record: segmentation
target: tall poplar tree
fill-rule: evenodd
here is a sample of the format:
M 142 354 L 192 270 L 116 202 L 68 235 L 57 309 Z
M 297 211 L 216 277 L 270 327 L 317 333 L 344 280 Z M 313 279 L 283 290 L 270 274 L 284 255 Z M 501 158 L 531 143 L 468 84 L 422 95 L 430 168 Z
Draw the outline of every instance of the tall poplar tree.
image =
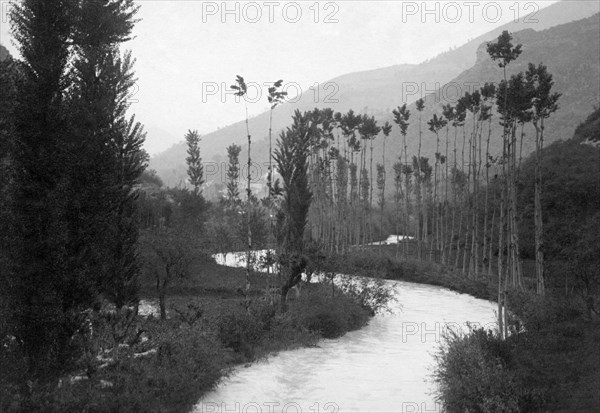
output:
M 242 147 L 236 144 L 232 144 L 227 147 L 228 162 L 227 175 L 227 181 L 226 185 L 227 189 L 227 200 L 231 206 L 235 205 L 239 200 L 239 192 L 238 183 L 240 175 L 240 168 L 239 157 Z
M 304 253 L 304 234 L 307 223 L 308 214 L 312 199 L 312 195 L 308 180 L 308 158 L 310 154 L 310 142 L 314 135 L 312 126 L 310 113 L 301 114 L 298 110 L 294 113 L 292 126 L 280 134 L 274 156 L 278 170 L 282 178 L 283 197 L 279 222 L 279 229 L 281 250 L 280 256 L 280 267 L 284 275 L 284 282 L 281 288 L 281 303 L 282 309 L 286 310 L 286 301 L 288 290 L 300 282 L 302 273 L 307 263 Z
M 193 131 L 189 130 L 185 137 L 187 145 L 187 151 L 188 157 L 186 157 L 186 162 L 188 167 L 187 172 L 191 184 L 194 188 L 194 193 L 197 195 L 201 193 L 200 187 L 204 184 L 204 171 L 200 151 L 200 136 L 197 130 Z
M 531 89 L 533 96 L 533 105 L 532 122 L 536 131 L 535 143 L 536 148 L 535 157 L 535 195 L 534 210 L 535 232 L 535 250 L 536 264 L 537 292 L 540 296 L 545 294 L 544 254 L 543 233 L 542 204 L 541 200 L 542 194 L 542 179 L 541 168 L 544 138 L 544 121 L 553 113 L 558 109 L 558 99 L 562 96 L 558 93 L 552 93 L 551 90 L 554 83 L 551 74 L 547 71 L 547 67 L 541 64 L 536 67 L 535 65 L 530 63 L 527 71 L 525 75 L 526 81 Z

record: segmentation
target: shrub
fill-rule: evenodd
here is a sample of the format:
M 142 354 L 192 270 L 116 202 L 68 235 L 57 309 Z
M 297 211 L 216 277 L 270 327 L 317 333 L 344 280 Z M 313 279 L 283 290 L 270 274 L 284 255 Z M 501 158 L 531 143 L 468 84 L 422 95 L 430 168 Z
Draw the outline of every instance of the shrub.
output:
M 357 302 L 347 295 L 338 290 L 336 295 L 332 296 L 329 287 L 323 284 L 317 284 L 310 287 L 310 294 L 305 294 L 291 304 L 290 311 L 295 324 L 300 328 L 304 328 L 312 332 L 319 333 L 322 337 L 329 338 L 336 338 L 351 330 L 359 328 L 365 324 L 369 318 L 369 312 L 364 308 L 357 305 Z
M 575 320 L 581 317 L 584 312 L 584 307 L 575 300 L 562 297 L 549 296 L 541 297 L 531 292 L 523 292 L 513 291 L 510 295 L 510 310 L 516 314 L 521 320 L 527 330 L 536 331 L 546 329 L 562 322 Z
M 395 301 L 395 292 L 393 287 L 388 284 L 385 280 L 377 278 L 355 277 L 348 277 L 342 276 L 340 287 L 344 294 L 357 303 L 364 309 L 368 311 L 372 316 L 380 312 L 391 311 L 390 304 Z
M 134 353 L 140 350 L 141 346 L 137 348 L 123 348 L 120 352 L 119 358 L 105 366 L 87 374 L 81 372 L 76 381 L 73 375 L 42 384 L 33 381 L 27 384 L 27 390 L 12 395 L 2 409 L 8 412 L 60 412 L 83 411 L 92 413 L 127 412 L 174 412 L 186 410 L 201 397 L 198 389 L 209 390 L 217 384 L 228 366 L 229 357 L 213 336 L 205 331 L 195 328 L 187 328 L 181 323 L 162 323 L 152 320 L 144 326 L 150 337 L 148 346 L 156 350 L 143 357 L 135 357 Z
M 249 358 L 253 357 L 254 347 L 260 339 L 262 334 L 262 326 L 258 320 L 250 314 L 239 312 L 223 315 L 218 323 L 218 336 L 223 346 L 231 349 L 238 353 L 242 353 Z
M 437 366 L 434 375 L 434 379 L 438 386 L 438 398 L 448 412 L 463 412 L 467 411 L 490 412 L 517 412 L 534 410 L 540 406 L 543 400 L 541 394 L 534 390 L 529 390 L 519 379 L 517 375 L 511 368 L 511 353 L 510 344 L 497 338 L 492 332 L 480 329 L 472 329 L 466 336 L 451 330 L 446 332 L 444 343 L 436 356 Z
M 236 353 L 242 353 L 247 359 L 253 359 L 255 355 L 255 348 L 259 345 L 266 335 L 274 326 L 276 315 L 276 311 L 275 307 L 260 301 L 252 301 L 248 312 L 242 310 L 229 313 L 222 316 L 218 321 L 217 326 L 218 336 L 223 346 L 233 349 Z

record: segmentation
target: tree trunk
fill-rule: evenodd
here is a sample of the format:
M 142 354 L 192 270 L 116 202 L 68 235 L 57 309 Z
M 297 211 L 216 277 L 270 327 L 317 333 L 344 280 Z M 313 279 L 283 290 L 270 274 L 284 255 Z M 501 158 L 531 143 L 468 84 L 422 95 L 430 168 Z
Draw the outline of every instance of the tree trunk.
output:
M 160 287 L 159 292 L 159 299 L 160 317 L 162 321 L 166 320 L 166 296 L 167 280 L 165 279 Z
M 281 310 L 282 312 L 286 312 L 288 308 L 287 303 L 287 296 L 289 289 L 287 282 L 281 289 L 281 298 L 280 302 L 281 306 Z
M 483 236 L 483 266 L 482 266 L 485 272 L 485 267 L 491 262 L 491 254 L 488 253 L 488 248 L 489 238 L 493 237 L 493 230 L 492 234 L 488 234 L 488 229 L 489 221 L 488 217 L 489 211 L 489 187 L 490 183 L 489 178 L 490 158 L 489 153 L 489 147 L 491 132 L 491 117 L 489 123 L 488 135 L 486 145 L 486 155 L 485 162 L 486 172 L 485 170 L 486 178 L 485 196 L 484 207 L 484 213 Z M 488 271 L 488 276 L 492 272 Z M 493 219 L 492 221 L 492 227 L 493 225 Z
M 537 290 L 538 295 L 545 295 L 544 255 L 543 246 L 543 222 L 542 217 L 541 194 L 542 177 L 541 172 L 541 166 L 543 143 L 543 134 L 544 126 L 542 117 L 541 124 L 541 130 L 538 134 L 538 128 L 536 123 L 536 155 L 535 178 L 535 201 L 534 210 L 535 218 L 535 246 L 536 268 Z
M 500 337 L 504 338 L 503 320 L 504 302 L 503 288 L 504 262 L 504 236 L 506 231 L 507 223 L 505 210 L 506 198 L 506 169 L 505 164 L 507 159 L 506 154 L 506 136 L 504 136 L 503 143 L 502 179 L 501 188 L 500 211 L 499 233 L 498 250 L 498 325 Z
M 247 207 L 246 214 L 247 234 L 246 275 L 246 282 L 245 293 L 246 309 L 249 310 L 250 275 L 250 267 L 252 244 L 252 237 L 250 221 L 251 207 L 251 136 L 249 132 L 248 115 L 248 110 L 246 105 L 246 124 L 248 143 L 248 160 L 247 164 L 248 168 L 247 175 Z

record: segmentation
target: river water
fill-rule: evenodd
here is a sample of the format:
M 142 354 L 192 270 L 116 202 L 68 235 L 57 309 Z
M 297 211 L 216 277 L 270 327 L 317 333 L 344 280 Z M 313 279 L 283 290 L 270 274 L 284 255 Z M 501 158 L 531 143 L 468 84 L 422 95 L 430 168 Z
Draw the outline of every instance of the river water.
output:
M 374 317 L 366 327 L 349 333 L 338 339 L 321 340 L 317 347 L 285 351 L 249 366 L 239 368 L 221 383 L 217 389 L 204 397 L 193 409 L 194 413 L 207 412 L 289 412 L 436 412 L 441 410 L 435 399 L 435 387 L 431 377 L 435 364 L 434 355 L 448 329 L 468 331 L 466 323 L 478 324 L 490 329 L 495 328 L 494 303 L 433 286 L 395 281 L 389 281 L 389 285 L 396 291 L 397 302 L 391 306 L 392 314 L 381 314 Z M 239 261 L 229 265 L 243 265 Z

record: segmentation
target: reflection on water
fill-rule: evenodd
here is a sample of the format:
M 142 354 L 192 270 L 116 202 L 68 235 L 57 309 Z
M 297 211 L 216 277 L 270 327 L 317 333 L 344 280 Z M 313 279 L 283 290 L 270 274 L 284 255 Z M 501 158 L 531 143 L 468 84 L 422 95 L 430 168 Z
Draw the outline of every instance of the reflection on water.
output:
M 434 387 L 430 377 L 434 366 L 433 353 L 437 348 L 444 330 L 449 328 L 467 331 L 466 322 L 481 324 L 491 329 L 495 328 L 494 303 L 433 286 L 390 281 L 390 285 L 396 287 L 398 303 L 393 314 L 378 315 L 363 329 L 349 333 L 338 339 L 321 341 L 318 347 L 286 351 L 245 368 L 239 368 L 213 392 L 207 395 L 195 407 L 193 412 L 433 412 L 441 410 L 435 402 Z

